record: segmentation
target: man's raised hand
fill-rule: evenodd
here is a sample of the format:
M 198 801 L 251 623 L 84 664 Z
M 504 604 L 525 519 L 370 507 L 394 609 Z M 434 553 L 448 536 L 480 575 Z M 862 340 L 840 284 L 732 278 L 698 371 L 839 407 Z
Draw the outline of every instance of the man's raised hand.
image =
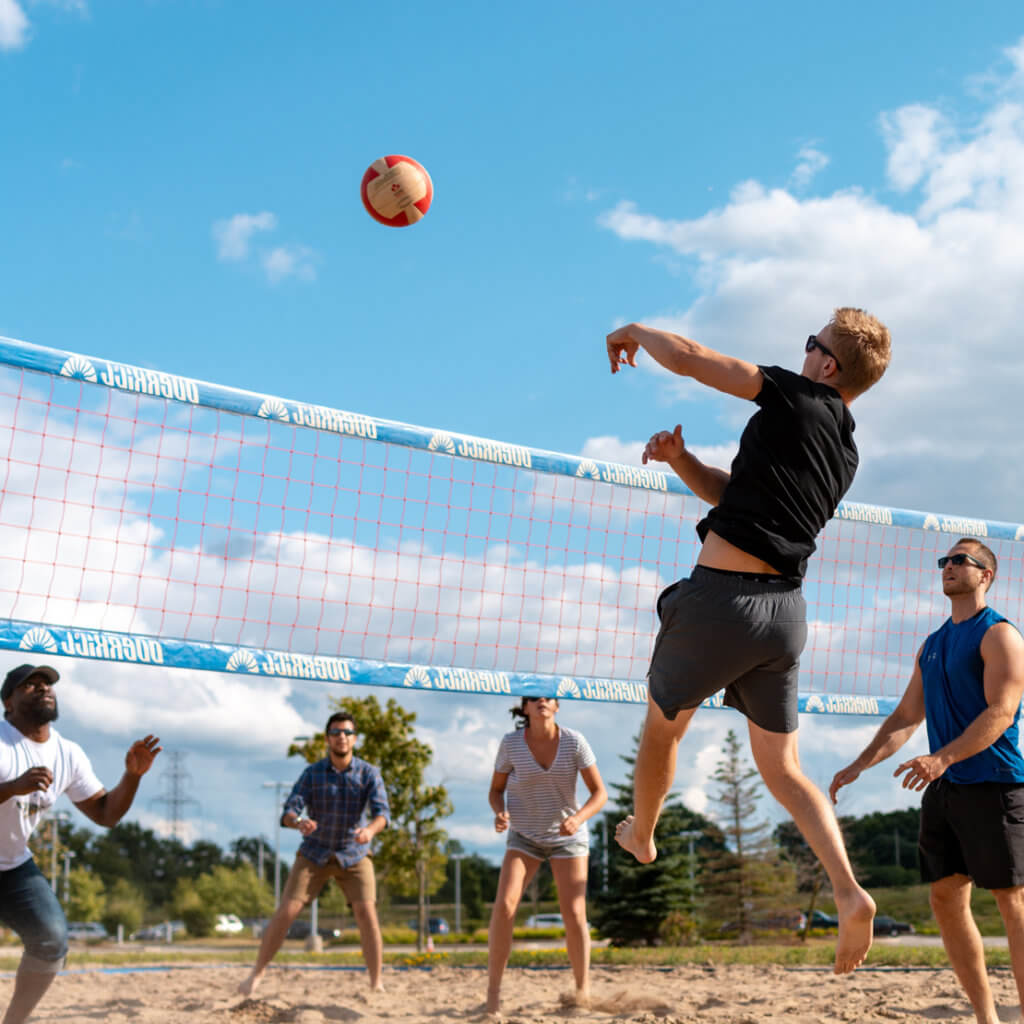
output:
M 677 424 L 673 432 L 661 431 L 652 436 L 645 447 L 641 461 L 645 464 L 651 461 L 670 462 L 682 455 L 685 450 L 685 444 L 681 431 L 681 425 Z

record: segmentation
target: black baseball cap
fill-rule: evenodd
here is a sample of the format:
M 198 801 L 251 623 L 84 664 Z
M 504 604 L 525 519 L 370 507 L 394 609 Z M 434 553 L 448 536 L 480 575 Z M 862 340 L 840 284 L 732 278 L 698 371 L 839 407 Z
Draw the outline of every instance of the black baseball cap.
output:
M 29 664 L 23 664 L 11 670 L 5 678 L 0 691 L 0 701 L 6 701 L 20 685 L 33 675 L 40 675 L 47 679 L 52 684 L 59 680 L 59 673 L 52 667 L 43 665 L 37 666 Z

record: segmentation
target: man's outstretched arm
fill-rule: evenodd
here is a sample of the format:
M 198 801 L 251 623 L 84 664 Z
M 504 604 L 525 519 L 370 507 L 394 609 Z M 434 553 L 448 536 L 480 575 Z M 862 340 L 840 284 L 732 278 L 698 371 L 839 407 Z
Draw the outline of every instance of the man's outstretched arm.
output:
M 919 663 L 921 652 L 920 648 L 914 661 L 915 665 L 909 685 L 895 710 L 887 717 L 870 743 L 852 763 L 835 774 L 829 789 L 829 795 L 834 804 L 837 800 L 838 790 L 856 780 L 862 772 L 891 756 L 907 742 L 925 719 L 924 689 Z
M 740 359 L 727 356 L 682 336 L 632 322 L 607 335 L 606 344 L 612 373 L 616 373 L 622 365 L 636 366 L 635 357 L 638 349 L 642 348 L 661 365 L 678 375 L 687 376 L 719 391 L 752 401 L 760 393 L 763 382 L 762 373 L 756 365 Z

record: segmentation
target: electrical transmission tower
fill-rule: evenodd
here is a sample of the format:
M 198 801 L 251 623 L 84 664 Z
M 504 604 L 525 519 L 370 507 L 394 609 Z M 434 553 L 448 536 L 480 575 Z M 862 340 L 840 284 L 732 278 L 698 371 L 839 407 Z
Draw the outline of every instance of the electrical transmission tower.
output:
M 150 804 L 160 804 L 167 807 L 171 836 L 185 843 L 184 828 L 184 809 L 190 804 L 198 810 L 200 806 L 198 801 L 186 794 L 186 784 L 192 780 L 184 767 L 185 753 L 180 751 L 165 752 L 165 758 L 170 762 L 161 777 L 165 785 L 165 793 L 150 800 Z

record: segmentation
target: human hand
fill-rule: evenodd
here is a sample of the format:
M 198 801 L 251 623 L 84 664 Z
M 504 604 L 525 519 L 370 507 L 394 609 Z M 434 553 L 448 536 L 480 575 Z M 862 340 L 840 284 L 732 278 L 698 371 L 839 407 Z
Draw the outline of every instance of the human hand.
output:
M 496 833 L 501 833 L 509 829 L 510 817 L 507 811 L 501 811 L 495 815 L 494 825 Z
M 856 768 L 851 764 L 835 774 L 829 788 L 829 795 L 833 804 L 837 804 L 837 794 L 839 789 L 854 782 L 858 778 L 861 773 L 860 769 Z
M 296 827 L 305 838 L 317 830 L 319 824 L 313 819 L 304 817 L 297 820 Z
M 682 455 L 685 450 L 685 443 L 681 433 L 681 425 L 677 424 L 673 432 L 661 431 L 652 436 L 645 447 L 642 457 L 642 462 L 655 461 L 670 462 Z
M 353 836 L 354 841 L 359 844 L 367 844 L 372 840 L 373 835 L 366 826 L 354 829 Z
M 907 771 L 902 781 L 902 787 L 917 791 L 923 790 L 928 784 L 941 776 L 945 770 L 945 764 L 935 755 L 921 755 L 899 765 L 894 773 L 894 777 L 899 777 L 902 772 Z
M 575 834 L 581 825 L 580 821 L 576 815 L 570 815 L 561 821 L 559 828 L 559 834 L 565 836 L 570 836 Z
M 621 365 L 636 366 L 635 357 L 640 344 L 632 338 L 631 333 L 634 325 L 630 324 L 619 328 L 606 336 L 606 346 L 612 373 L 617 373 Z
M 49 768 L 42 766 L 34 766 L 12 781 L 11 786 L 11 795 L 24 796 L 32 793 L 46 790 L 53 783 L 53 775 Z
M 137 776 L 142 776 L 150 769 L 156 756 L 163 750 L 159 745 L 159 738 L 148 734 L 144 739 L 135 741 L 129 749 L 125 758 L 125 766 L 128 773 Z

